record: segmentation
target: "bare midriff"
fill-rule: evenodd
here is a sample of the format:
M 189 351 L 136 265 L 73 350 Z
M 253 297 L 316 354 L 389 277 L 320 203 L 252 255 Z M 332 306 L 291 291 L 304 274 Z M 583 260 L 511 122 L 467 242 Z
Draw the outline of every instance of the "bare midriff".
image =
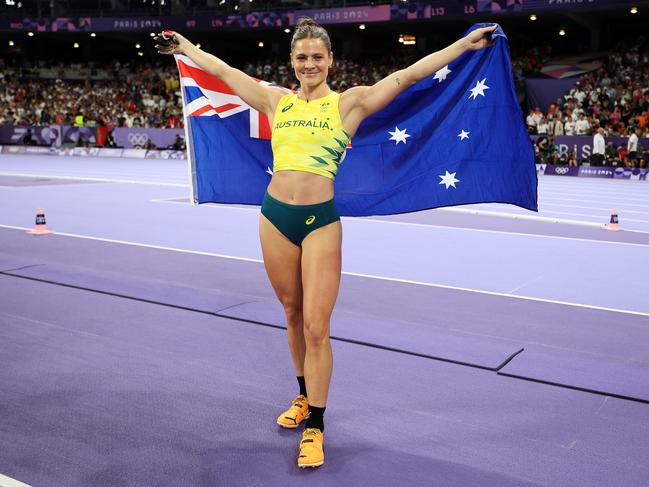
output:
M 334 196 L 334 182 L 329 178 L 312 173 L 301 171 L 286 170 L 275 172 L 268 187 L 268 193 L 274 198 L 285 203 L 296 205 L 308 205 L 315 204 L 331 200 Z

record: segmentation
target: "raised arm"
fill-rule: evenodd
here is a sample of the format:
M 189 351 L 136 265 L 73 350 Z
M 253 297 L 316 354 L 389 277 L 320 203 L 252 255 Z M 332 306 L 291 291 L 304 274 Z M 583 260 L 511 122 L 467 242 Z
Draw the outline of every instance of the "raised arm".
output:
M 408 67 L 393 73 L 371 86 L 362 86 L 351 88 L 342 94 L 340 104 L 343 123 L 350 133 L 354 134 L 363 119 L 382 109 L 386 106 L 403 91 L 418 81 L 432 75 L 440 69 L 450 63 L 468 50 L 477 50 L 492 44 L 490 36 L 497 26 L 493 26 L 476 29 L 463 38 L 443 49 L 426 56 Z
M 219 58 L 202 50 L 178 33 L 170 31 L 165 31 L 154 38 L 157 43 L 156 47 L 161 54 L 183 54 L 190 58 L 193 62 L 205 71 L 222 80 L 248 105 L 272 118 L 279 99 L 285 94 L 281 89 L 264 86 L 260 84 L 243 72 L 230 66 Z

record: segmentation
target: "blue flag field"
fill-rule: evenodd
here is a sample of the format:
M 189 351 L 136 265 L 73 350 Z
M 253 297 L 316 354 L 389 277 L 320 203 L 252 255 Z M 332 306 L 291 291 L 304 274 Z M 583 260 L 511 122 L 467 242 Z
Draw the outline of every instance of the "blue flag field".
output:
M 395 214 L 446 206 L 490 202 L 508 203 L 537 212 L 537 178 L 532 145 L 524 123 L 513 79 L 507 39 L 499 26 L 494 32 L 494 46 L 466 53 L 428 78 L 417 83 L 402 93 L 389 105 L 363 122 L 352 140 L 335 180 L 335 200 L 341 216 L 359 216 Z M 192 183 L 192 199 L 194 203 L 216 202 L 221 203 L 260 204 L 272 174 L 272 156 L 268 123 L 265 117 L 249 107 L 224 84 L 201 70 L 184 56 L 177 56 L 185 107 L 187 137 Z M 476 24 L 470 30 L 490 24 Z

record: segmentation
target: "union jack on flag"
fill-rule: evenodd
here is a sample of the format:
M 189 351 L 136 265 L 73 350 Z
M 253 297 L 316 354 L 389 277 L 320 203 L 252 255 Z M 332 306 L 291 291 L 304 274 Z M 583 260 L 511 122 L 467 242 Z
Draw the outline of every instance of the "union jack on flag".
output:
M 418 82 L 403 92 L 384 109 L 363 121 L 354 138 L 335 180 L 336 204 L 342 216 L 382 215 L 409 212 L 445 206 L 490 202 L 508 203 L 537 211 L 537 180 L 533 149 L 523 119 L 514 85 L 507 38 L 499 26 L 492 35 L 496 43 L 492 47 L 464 54 L 429 77 Z M 210 202 L 260 205 L 272 174 L 271 129 L 267 117 L 249 106 L 225 83 L 200 68 L 185 56 L 176 54 L 184 105 L 185 127 L 192 186 L 192 201 L 196 204 Z M 272 86 L 268 82 L 255 80 L 265 86 Z M 476 24 L 471 30 L 487 24 Z
M 182 55 L 175 55 L 180 77 L 181 87 L 184 97 L 184 111 L 185 117 L 215 117 L 226 118 L 239 113 L 248 111 L 250 127 L 250 137 L 271 140 L 271 131 L 268 119 L 264 114 L 259 112 L 248 105 L 232 91 L 229 86 L 217 78 L 204 71 L 186 56 Z M 277 86 L 275 84 L 255 79 L 259 83 L 264 86 Z

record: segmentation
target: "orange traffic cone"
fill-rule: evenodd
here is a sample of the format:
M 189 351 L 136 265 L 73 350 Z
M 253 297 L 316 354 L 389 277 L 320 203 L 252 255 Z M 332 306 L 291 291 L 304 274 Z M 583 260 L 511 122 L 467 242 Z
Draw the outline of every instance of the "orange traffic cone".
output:
M 610 221 L 610 223 L 606 225 L 606 229 L 610 230 L 611 231 L 618 231 L 622 230 L 622 229 L 619 224 L 618 215 L 618 210 L 616 209 L 612 209 Z
M 34 235 L 44 235 L 54 233 L 48 230 L 45 217 L 45 212 L 43 208 L 39 208 L 36 212 L 35 227 L 27 232 Z

